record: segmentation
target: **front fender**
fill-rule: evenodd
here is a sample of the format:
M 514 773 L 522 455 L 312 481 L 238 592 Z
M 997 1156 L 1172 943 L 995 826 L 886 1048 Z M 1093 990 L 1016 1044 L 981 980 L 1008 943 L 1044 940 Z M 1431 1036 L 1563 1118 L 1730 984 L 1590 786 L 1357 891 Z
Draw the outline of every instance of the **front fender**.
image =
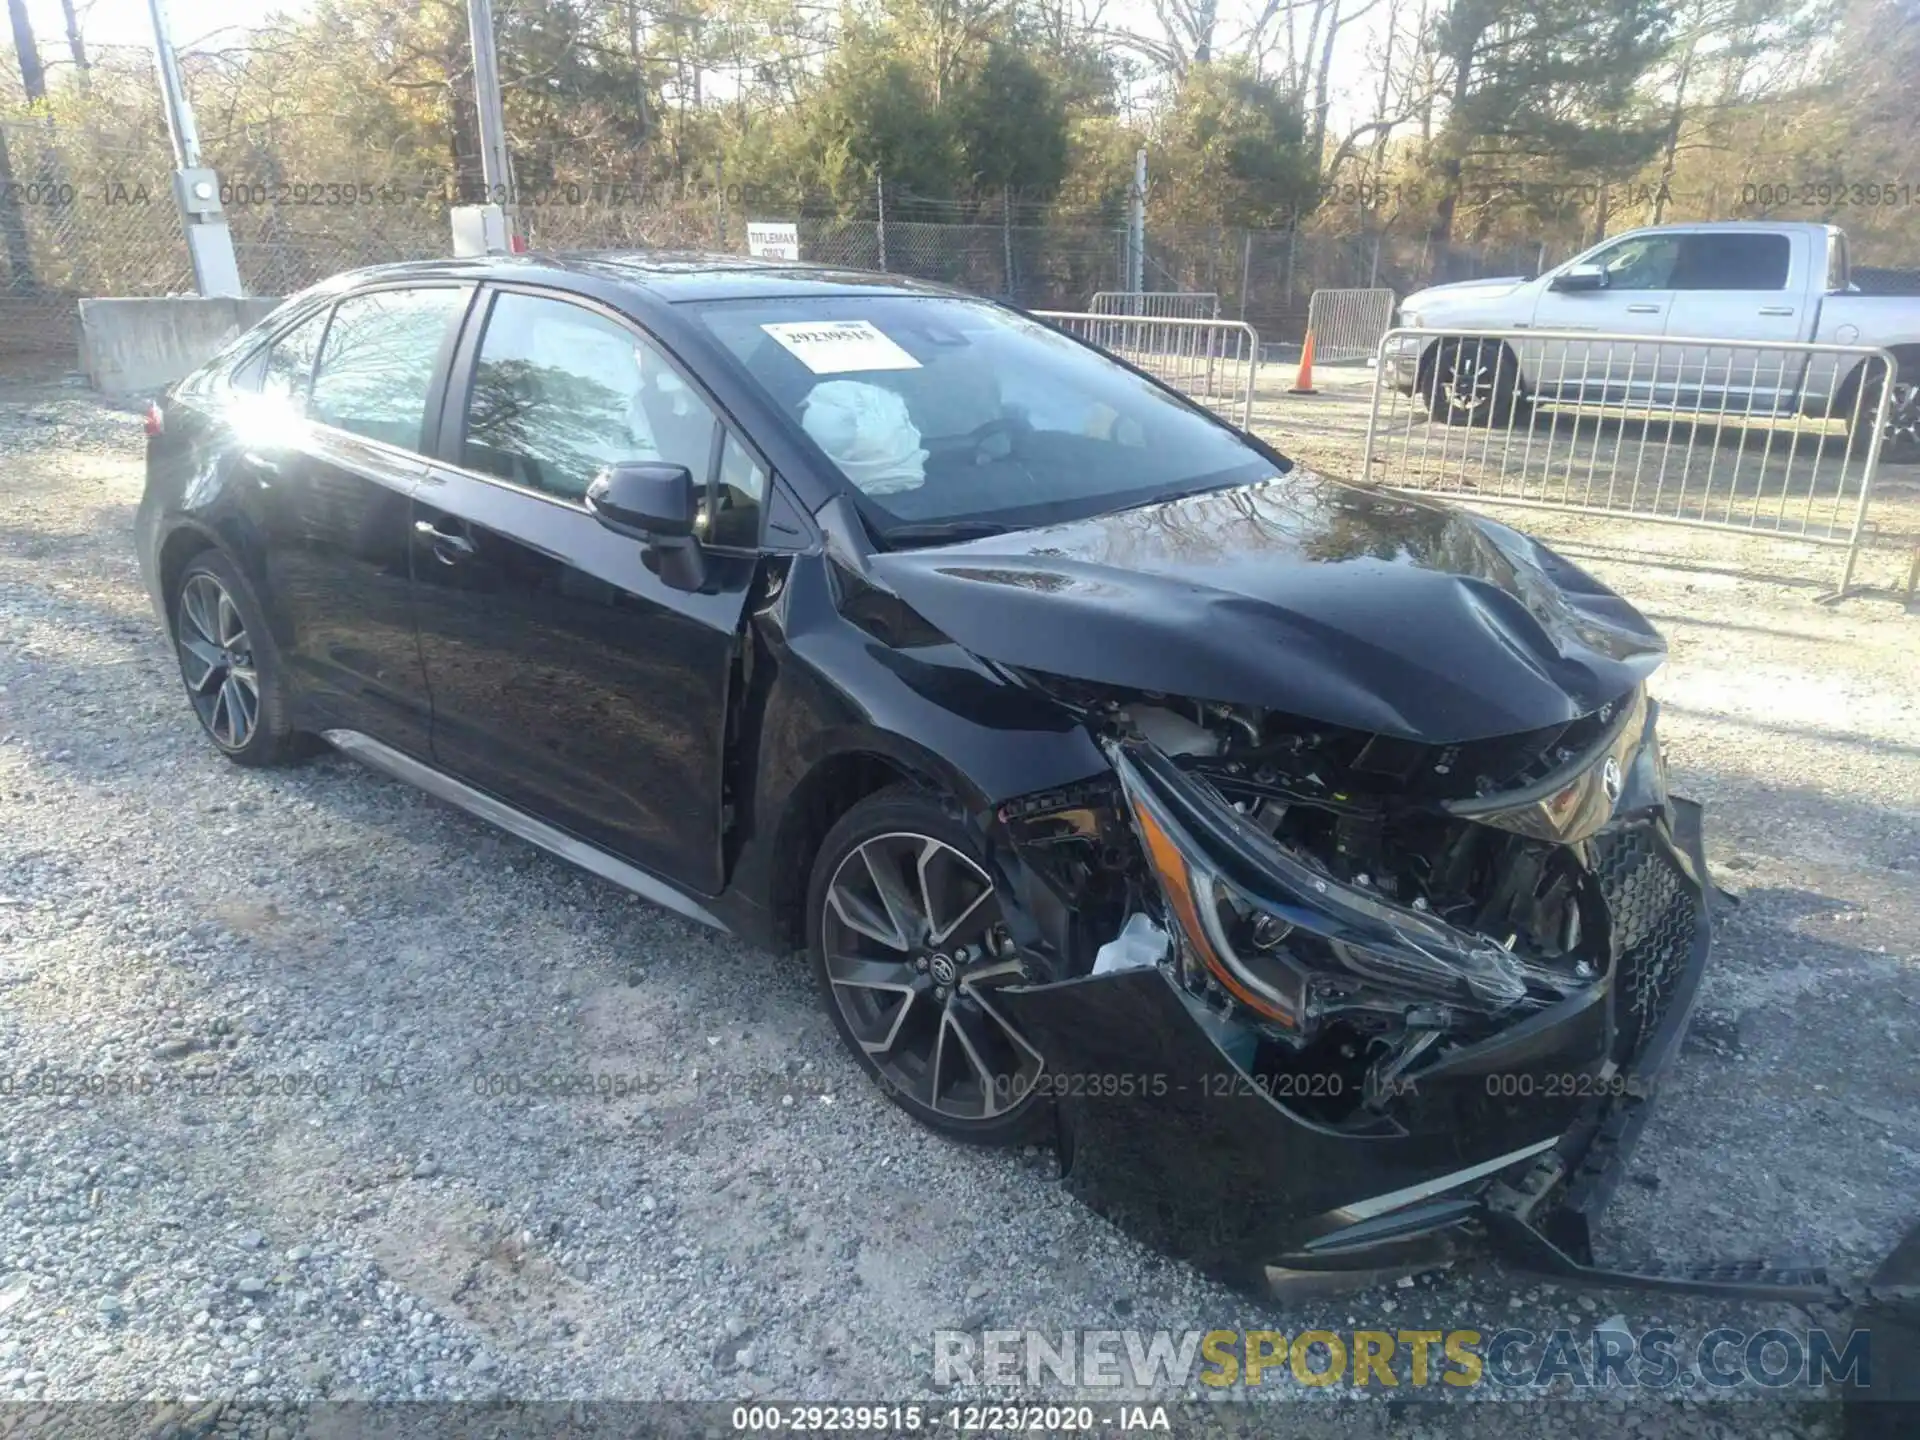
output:
M 991 815 L 1004 800 L 1112 773 L 1106 760 L 1079 721 L 1058 703 L 1016 682 L 936 633 L 915 634 L 911 644 L 891 644 L 841 614 L 834 601 L 824 556 L 796 556 L 776 596 L 757 607 L 748 620 L 735 717 L 737 790 L 746 799 L 735 819 L 739 840 L 731 887 L 753 906 L 775 911 L 783 867 L 793 864 L 792 841 L 806 829 L 807 788 L 830 768 L 854 761 L 874 762 L 924 780 L 956 798 L 989 840 L 996 826 Z

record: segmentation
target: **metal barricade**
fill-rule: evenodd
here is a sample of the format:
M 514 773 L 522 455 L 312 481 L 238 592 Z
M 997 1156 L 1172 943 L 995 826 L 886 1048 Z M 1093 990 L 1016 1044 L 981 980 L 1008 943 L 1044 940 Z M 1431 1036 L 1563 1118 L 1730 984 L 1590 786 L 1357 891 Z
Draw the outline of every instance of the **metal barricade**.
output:
M 1885 348 L 1582 331 L 1395 329 L 1381 339 L 1361 471 L 1370 483 L 1511 505 L 1617 515 L 1723 531 L 1763 534 L 1846 549 L 1838 593 L 1848 592 L 1864 536 L 1888 415 L 1895 361 Z
M 1260 349 L 1258 333 L 1245 322 L 1171 317 L 1135 318 L 1096 313 L 1035 311 L 1034 317 L 1113 354 L 1233 420 L 1244 430 L 1250 428 Z
M 1151 318 L 1219 319 L 1219 295 L 1215 292 L 1152 291 L 1100 291 L 1093 295 L 1089 308 L 1092 313 Z
M 1397 296 L 1390 288 L 1322 289 L 1312 292 L 1309 302 L 1307 329 L 1315 339 L 1315 360 L 1332 363 L 1360 361 L 1373 357 L 1383 336 L 1390 328 Z

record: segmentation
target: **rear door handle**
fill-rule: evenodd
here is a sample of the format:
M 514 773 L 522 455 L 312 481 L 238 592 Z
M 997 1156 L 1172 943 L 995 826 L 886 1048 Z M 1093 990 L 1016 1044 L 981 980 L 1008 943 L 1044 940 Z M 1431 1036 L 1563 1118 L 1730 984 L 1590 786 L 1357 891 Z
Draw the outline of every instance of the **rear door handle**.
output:
M 478 552 L 470 537 L 441 530 L 432 522 L 427 520 L 417 520 L 414 525 L 415 533 L 429 543 L 437 559 L 445 564 L 452 565 L 471 558 Z
M 1761 307 L 1758 313 L 1763 316 L 1792 316 L 1795 312 L 1794 307 L 1782 306 Z
M 1645 314 L 1660 314 L 1661 307 L 1657 304 L 1631 304 L 1626 307 L 1628 313 Z

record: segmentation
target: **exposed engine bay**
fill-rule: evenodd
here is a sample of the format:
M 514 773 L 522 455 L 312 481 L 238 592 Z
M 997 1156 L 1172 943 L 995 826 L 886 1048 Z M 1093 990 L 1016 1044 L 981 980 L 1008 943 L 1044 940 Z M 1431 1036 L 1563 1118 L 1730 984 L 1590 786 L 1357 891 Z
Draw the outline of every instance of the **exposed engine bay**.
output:
M 1251 1075 L 1284 1091 L 1292 1107 L 1324 1123 L 1358 1123 L 1387 1109 L 1417 1069 L 1600 982 L 1637 939 L 1616 918 L 1622 848 L 1653 864 L 1656 848 L 1636 842 L 1633 827 L 1659 824 L 1666 804 L 1664 769 L 1641 687 L 1564 726 L 1448 746 L 1361 733 L 1252 707 L 1210 704 L 1022 674 L 1082 717 L 1114 763 L 1115 777 L 1001 807 L 1016 844 L 1062 905 L 1054 948 L 1061 978 L 1092 972 L 1101 948 L 1124 930 L 1137 940 L 1147 920 L 1167 937 L 1163 959 L 1226 1051 Z

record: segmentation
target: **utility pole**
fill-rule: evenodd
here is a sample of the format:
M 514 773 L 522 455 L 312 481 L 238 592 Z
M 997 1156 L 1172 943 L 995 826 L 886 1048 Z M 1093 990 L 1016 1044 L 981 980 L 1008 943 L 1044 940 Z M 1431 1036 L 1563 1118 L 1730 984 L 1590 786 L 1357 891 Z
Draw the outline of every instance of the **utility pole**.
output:
M 1005 294 L 1010 303 L 1017 303 L 1017 288 L 1014 267 L 1012 232 L 1013 201 L 1011 187 L 1003 184 L 1003 238 Z
M 1250 265 L 1253 233 L 1250 228 L 1243 231 L 1243 251 L 1239 301 L 1239 321 L 1244 322 L 1246 317 L 1248 294 L 1250 279 Z
M 483 179 L 489 203 L 511 205 L 511 182 L 490 0 L 467 0 Z
M 883 171 L 877 168 L 875 175 L 875 186 L 877 206 L 876 236 L 877 240 L 879 269 L 883 272 L 888 271 L 884 185 Z
M 1137 149 L 1134 181 L 1130 197 L 1128 240 L 1128 290 L 1135 293 L 1144 291 L 1145 265 L 1144 242 L 1146 194 L 1148 176 L 1146 148 Z
M 514 250 L 516 206 L 513 195 L 490 0 L 467 0 L 474 90 L 484 194 L 482 204 L 455 206 L 450 215 L 454 255 L 467 255 Z
M 180 75 L 163 0 L 147 0 L 155 41 L 156 64 L 176 166 L 172 184 L 181 215 L 197 292 L 203 296 L 241 297 L 244 293 L 214 169 L 201 165 L 200 143 L 192 110 Z

